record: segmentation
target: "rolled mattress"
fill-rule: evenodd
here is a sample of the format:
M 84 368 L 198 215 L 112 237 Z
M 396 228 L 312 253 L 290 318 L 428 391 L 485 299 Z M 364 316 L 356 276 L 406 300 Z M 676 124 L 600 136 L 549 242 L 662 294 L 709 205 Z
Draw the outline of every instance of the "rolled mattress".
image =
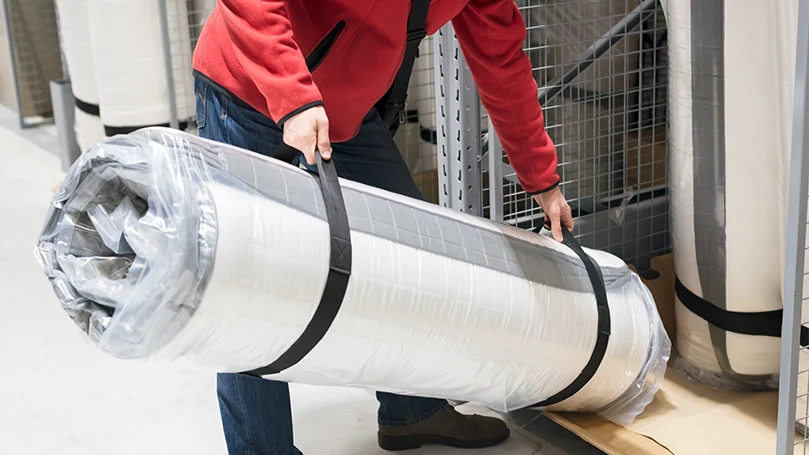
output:
M 779 113 L 779 81 L 774 40 L 778 32 L 772 4 L 751 0 L 740 3 L 720 0 L 691 1 L 669 0 L 666 6 L 669 37 L 670 181 L 672 246 L 677 278 L 677 346 L 683 360 L 674 362 L 675 368 L 711 386 L 747 389 L 776 388 L 779 369 L 782 249 L 778 235 L 755 235 L 751 229 L 758 220 L 780 220 L 782 157 L 777 152 L 782 124 Z
M 183 129 L 195 113 L 192 67 L 192 45 L 187 0 L 167 0 L 165 4 L 168 26 L 168 36 L 164 36 L 161 26 L 160 2 L 154 1 L 107 0 L 87 0 L 93 49 L 93 63 L 95 67 L 101 111 L 101 118 L 107 136 L 129 133 L 147 126 L 169 126 L 171 115 L 170 89 L 174 94 L 178 118 Z M 173 87 L 168 84 L 166 66 L 166 48 L 170 52 Z
M 35 251 L 64 310 L 98 348 L 118 358 L 171 361 L 219 372 L 243 372 L 270 365 L 296 341 L 313 318 L 330 272 L 330 227 L 317 177 L 280 161 L 164 128 L 151 128 L 102 142 L 76 162 L 55 195 Z M 579 376 L 597 348 L 599 313 L 586 267 L 571 249 L 547 237 L 340 179 L 350 232 L 352 270 L 340 309 L 322 339 L 296 365 L 265 378 L 318 385 L 361 386 L 383 391 L 477 402 L 503 412 L 534 405 L 568 387 Z M 609 338 L 601 365 L 577 393 L 549 408 L 558 410 L 595 411 L 618 423 L 629 423 L 650 401 L 662 383 L 670 346 L 650 292 L 622 261 L 606 252 L 586 250 L 601 272 L 609 306 Z

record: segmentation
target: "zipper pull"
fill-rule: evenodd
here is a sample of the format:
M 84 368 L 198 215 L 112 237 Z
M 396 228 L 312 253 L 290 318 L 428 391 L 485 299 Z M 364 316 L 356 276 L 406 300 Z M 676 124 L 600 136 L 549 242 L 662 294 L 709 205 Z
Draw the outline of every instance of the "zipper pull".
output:
M 407 120 L 406 106 L 405 102 L 399 112 L 399 120 L 400 124 L 405 124 Z

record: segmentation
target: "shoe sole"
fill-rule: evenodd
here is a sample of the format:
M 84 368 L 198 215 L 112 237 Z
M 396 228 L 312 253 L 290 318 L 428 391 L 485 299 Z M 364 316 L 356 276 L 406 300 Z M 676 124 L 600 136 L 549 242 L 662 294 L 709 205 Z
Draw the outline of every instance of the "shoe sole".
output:
M 418 449 L 425 445 L 440 445 L 464 449 L 477 449 L 491 447 L 499 444 L 510 438 L 510 432 L 508 429 L 506 432 L 488 440 L 476 441 L 464 440 L 435 435 L 390 436 L 378 432 L 378 443 L 380 448 L 387 451 L 402 451 Z

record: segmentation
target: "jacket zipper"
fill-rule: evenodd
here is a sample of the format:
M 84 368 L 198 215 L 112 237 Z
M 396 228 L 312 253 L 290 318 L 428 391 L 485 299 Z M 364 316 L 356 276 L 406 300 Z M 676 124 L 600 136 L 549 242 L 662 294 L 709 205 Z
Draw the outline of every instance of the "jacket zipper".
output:
M 311 73 L 324 61 L 328 53 L 333 46 L 346 24 L 346 20 L 340 20 L 324 39 L 318 43 L 305 59 L 308 68 Z

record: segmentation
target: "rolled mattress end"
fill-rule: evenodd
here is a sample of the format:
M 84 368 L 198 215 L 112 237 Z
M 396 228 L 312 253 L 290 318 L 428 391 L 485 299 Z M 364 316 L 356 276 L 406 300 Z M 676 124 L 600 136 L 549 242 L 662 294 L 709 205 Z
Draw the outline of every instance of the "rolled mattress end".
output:
M 205 277 L 211 273 L 216 241 L 216 216 L 207 186 L 198 183 L 212 180 L 209 166 L 191 144 L 169 130 L 150 128 L 128 135 L 117 136 L 96 145 L 78 159 L 70 169 L 65 180 L 55 193 L 35 249 L 35 256 L 48 277 L 63 308 L 79 328 L 104 351 L 118 358 L 131 359 L 147 357 L 156 352 L 176 335 L 194 313 L 204 290 Z
M 644 295 L 643 300 L 648 315 L 649 327 L 649 350 L 639 374 L 622 395 L 605 407 L 598 411 L 599 415 L 621 426 L 626 426 L 633 422 L 637 416 L 641 414 L 652 401 L 662 385 L 671 355 L 672 345 L 658 312 L 654 298 L 649 290 L 637 274 L 631 273 L 632 280 L 639 293 Z

